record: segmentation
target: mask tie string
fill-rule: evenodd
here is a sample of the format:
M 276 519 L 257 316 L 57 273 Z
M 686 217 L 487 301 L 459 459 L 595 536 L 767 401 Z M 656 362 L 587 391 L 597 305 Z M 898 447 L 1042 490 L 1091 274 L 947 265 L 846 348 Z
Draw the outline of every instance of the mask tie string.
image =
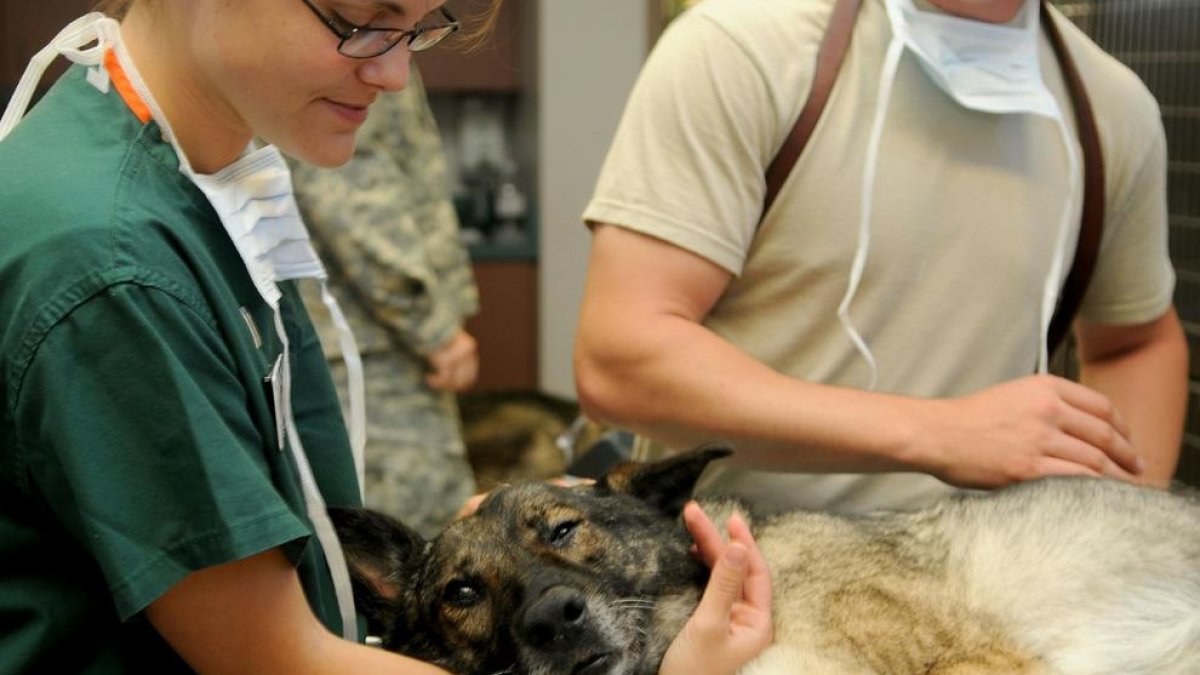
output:
M 878 367 L 872 351 L 853 323 L 849 313 L 850 306 L 860 285 L 869 251 L 870 235 L 870 223 L 872 215 L 872 196 L 877 173 L 879 152 L 886 115 L 891 99 L 893 86 L 904 47 L 903 41 L 894 37 L 889 46 L 882 68 L 879 91 L 863 173 L 857 246 L 850 273 L 846 292 L 838 308 L 838 317 L 846 333 L 866 363 L 870 372 L 867 389 L 872 391 L 876 388 L 878 379 Z
M 360 496 L 365 499 L 365 451 L 366 435 L 365 382 L 361 356 L 351 329 L 337 300 L 331 292 L 326 278 L 322 278 L 320 282 L 322 301 L 330 314 L 338 334 L 340 350 L 346 367 L 349 396 L 350 417 L 349 421 L 350 441 L 359 484 Z
M 1048 372 L 1050 355 L 1048 340 L 1049 327 L 1060 295 L 1065 266 L 1064 256 L 1067 250 L 1067 240 L 1072 229 L 1072 218 L 1075 207 L 1077 186 L 1082 177 L 1078 158 L 1073 150 L 1073 136 L 1067 126 L 1064 116 L 1060 112 L 1056 120 L 1067 159 L 1068 173 L 1067 200 L 1060 218 L 1051 263 L 1043 289 L 1041 309 L 1037 371 L 1040 375 Z
M 45 46 L 32 57 L 11 97 L 9 104 L 0 120 L 0 140 L 5 139 L 25 116 L 33 96 L 47 69 L 59 54 L 82 66 L 98 66 L 102 63 L 104 54 L 113 42 L 113 27 L 118 25 L 115 21 L 98 12 L 92 12 L 76 19 L 63 28 L 50 43 Z M 89 71 L 89 80 L 103 91 L 107 88 L 107 77 L 102 67 Z M 93 42 L 97 43 L 86 49 L 82 48 Z
M 292 409 L 292 390 L 289 343 L 279 307 L 275 305 L 273 309 L 276 332 L 282 343 L 282 365 L 280 369 L 282 401 L 278 407 L 282 409 L 282 417 L 300 480 L 307 513 L 317 539 L 320 543 L 331 576 L 342 624 L 342 635 L 347 640 L 358 641 L 357 617 L 347 563 L 336 532 L 328 515 L 325 503 L 301 440 Z

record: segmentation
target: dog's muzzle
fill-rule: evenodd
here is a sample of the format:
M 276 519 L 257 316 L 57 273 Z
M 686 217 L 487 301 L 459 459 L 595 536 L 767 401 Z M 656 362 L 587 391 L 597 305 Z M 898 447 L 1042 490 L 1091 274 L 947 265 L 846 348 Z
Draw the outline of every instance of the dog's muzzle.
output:
M 557 585 L 549 588 L 528 603 L 520 614 L 516 627 L 519 639 L 525 647 L 536 653 L 536 658 L 553 667 L 553 672 L 574 675 L 600 675 L 607 672 L 612 661 L 611 654 L 604 645 L 608 642 L 596 632 L 591 619 L 586 595 L 571 586 Z

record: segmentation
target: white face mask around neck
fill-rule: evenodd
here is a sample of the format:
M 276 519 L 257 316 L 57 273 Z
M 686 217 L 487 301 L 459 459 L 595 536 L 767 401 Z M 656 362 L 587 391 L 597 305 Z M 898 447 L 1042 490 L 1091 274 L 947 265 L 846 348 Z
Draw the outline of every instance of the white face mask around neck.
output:
M 1036 2 L 1028 2 L 1012 24 L 993 24 L 920 9 L 910 0 L 884 0 L 895 39 L 901 40 L 916 57 L 929 78 L 964 108 L 991 113 L 1030 113 L 1054 119 L 1060 116 L 1058 104 L 1042 81 L 1038 46 L 1040 21 Z
M 1021 25 L 996 25 L 916 8 L 912 0 L 884 0 L 893 35 L 881 71 L 880 86 L 863 173 L 857 250 L 852 263 L 848 287 L 838 310 L 839 321 L 870 369 L 868 389 L 876 388 L 879 368 L 867 343 L 851 321 L 850 308 L 860 284 L 869 250 L 873 194 L 883 131 L 901 56 L 906 52 L 913 53 L 928 79 L 963 108 L 991 114 L 1034 114 L 1051 120 L 1057 125 L 1068 166 L 1067 193 L 1060 217 L 1050 267 L 1044 281 L 1040 309 L 1040 341 L 1038 346 L 1037 371 L 1045 373 L 1048 367 L 1048 330 L 1064 275 L 1064 256 L 1076 199 L 1075 194 L 1082 178 L 1080 163 L 1074 151 L 1073 138 L 1059 104 L 1042 79 L 1039 55 L 1039 16 L 1037 0 L 1028 0 L 1017 20 Z

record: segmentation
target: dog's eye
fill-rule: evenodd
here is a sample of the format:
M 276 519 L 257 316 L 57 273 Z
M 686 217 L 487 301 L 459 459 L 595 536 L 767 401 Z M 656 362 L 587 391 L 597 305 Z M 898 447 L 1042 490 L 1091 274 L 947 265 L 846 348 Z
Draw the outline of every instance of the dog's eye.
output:
M 551 532 L 548 541 L 552 546 L 561 547 L 569 543 L 574 532 L 579 524 L 579 521 L 565 521 L 556 525 Z
M 483 591 L 476 584 L 463 580 L 453 580 L 447 584 L 443 590 L 442 599 L 446 604 L 461 608 L 471 607 L 481 602 L 483 598 Z

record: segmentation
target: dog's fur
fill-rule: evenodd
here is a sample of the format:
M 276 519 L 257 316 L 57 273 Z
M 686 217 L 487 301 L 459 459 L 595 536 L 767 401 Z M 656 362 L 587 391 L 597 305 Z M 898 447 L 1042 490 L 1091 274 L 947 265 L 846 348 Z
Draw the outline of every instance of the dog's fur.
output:
M 1098 479 L 1047 479 L 979 496 L 956 496 L 922 511 L 849 518 L 809 512 L 790 513 L 755 525 L 754 532 L 773 572 L 775 643 L 743 673 L 876 673 L 903 674 L 1046 673 L 1179 674 L 1200 672 L 1200 500 Z M 655 673 L 664 651 L 696 605 L 707 571 L 692 558 L 679 514 L 705 464 L 728 451 L 707 449 L 652 464 L 622 466 L 594 486 L 566 488 L 542 484 L 517 485 L 494 492 L 473 516 L 457 522 L 429 543 L 394 521 L 366 511 L 334 511 L 350 563 L 359 604 L 387 648 L 426 659 L 459 674 L 626 675 Z M 730 504 L 704 504 L 715 520 L 734 507 Z

